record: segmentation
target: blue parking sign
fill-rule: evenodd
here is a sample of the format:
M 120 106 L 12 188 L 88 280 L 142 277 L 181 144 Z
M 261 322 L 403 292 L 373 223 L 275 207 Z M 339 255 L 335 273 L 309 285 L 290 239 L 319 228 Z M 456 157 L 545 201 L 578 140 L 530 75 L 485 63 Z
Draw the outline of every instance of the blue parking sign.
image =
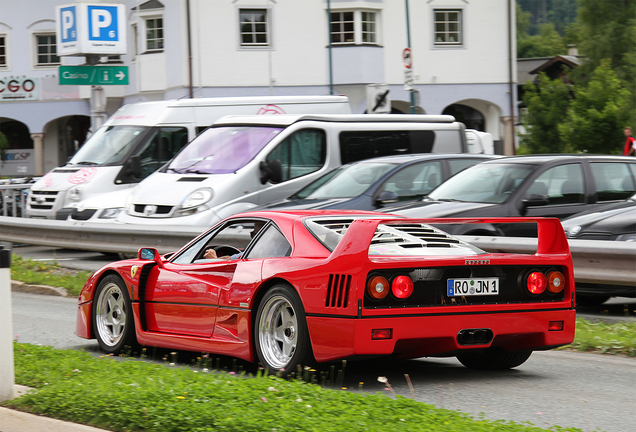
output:
M 119 41 L 118 26 L 118 21 L 117 6 L 88 5 L 88 39 L 92 41 Z
M 60 9 L 61 41 L 62 43 L 73 42 L 77 41 L 77 21 L 76 6 L 68 6 Z

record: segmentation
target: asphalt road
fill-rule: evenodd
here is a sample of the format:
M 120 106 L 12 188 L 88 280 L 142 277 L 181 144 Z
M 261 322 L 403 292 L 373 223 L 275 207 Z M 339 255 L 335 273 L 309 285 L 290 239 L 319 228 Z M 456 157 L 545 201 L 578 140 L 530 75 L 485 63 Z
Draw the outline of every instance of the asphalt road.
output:
M 441 408 L 457 410 L 494 420 L 528 421 L 540 427 L 555 425 L 579 428 L 587 432 L 602 430 L 609 432 L 633 432 L 636 428 L 636 359 L 616 356 L 560 351 L 534 352 L 528 361 L 516 369 L 500 372 L 479 372 L 466 369 L 453 358 L 445 359 L 429 358 L 405 361 L 373 360 L 347 363 L 341 385 L 351 391 L 380 392 L 391 394 L 376 378 L 385 375 L 395 392 Z M 19 341 L 68 349 L 81 349 L 97 354 L 99 350 L 96 341 L 88 341 L 74 336 L 77 299 L 13 292 L 12 299 L 14 333 Z M 187 365 L 196 353 L 180 352 L 179 361 Z M 232 359 L 222 358 L 222 365 L 230 367 Z M 169 351 L 164 350 L 155 355 L 158 360 Z M 411 393 L 405 374 L 409 375 L 413 388 Z M 240 362 L 247 370 L 252 366 Z

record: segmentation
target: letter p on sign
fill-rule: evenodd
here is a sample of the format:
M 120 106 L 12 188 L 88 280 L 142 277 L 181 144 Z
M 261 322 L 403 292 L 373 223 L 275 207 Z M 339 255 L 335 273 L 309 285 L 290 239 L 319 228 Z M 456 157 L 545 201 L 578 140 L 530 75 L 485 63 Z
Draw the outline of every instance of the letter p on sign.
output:
M 102 41 L 118 41 L 119 39 L 117 19 L 117 6 L 106 6 L 88 5 L 88 16 L 89 40 Z
M 71 6 L 60 9 L 61 35 L 61 40 L 63 43 L 75 41 L 77 40 L 76 19 L 76 10 L 75 6 Z

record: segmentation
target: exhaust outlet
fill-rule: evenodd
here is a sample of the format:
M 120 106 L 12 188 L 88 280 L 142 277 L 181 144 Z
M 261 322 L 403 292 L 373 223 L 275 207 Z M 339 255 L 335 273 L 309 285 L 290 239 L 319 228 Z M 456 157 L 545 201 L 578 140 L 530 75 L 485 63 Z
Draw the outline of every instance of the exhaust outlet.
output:
M 493 338 L 493 334 L 492 330 L 488 329 L 465 329 L 459 331 L 457 337 L 457 341 L 459 345 L 485 345 L 490 344 Z

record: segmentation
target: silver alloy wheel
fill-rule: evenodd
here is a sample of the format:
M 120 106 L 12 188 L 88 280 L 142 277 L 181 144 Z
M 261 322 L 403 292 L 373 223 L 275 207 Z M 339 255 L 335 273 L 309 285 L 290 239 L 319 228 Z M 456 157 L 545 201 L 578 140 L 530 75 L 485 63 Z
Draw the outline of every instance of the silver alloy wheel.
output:
M 258 325 L 259 339 L 260 348 L 265 362 L 272 368 L 278 370 L 284 369 L 286 365 L 290 362 L 296 350 L 298 339 L 298 322 L 296 312 L 286 296 L 276 295 L 267 301 L 263 308 Z
M 122 338 L 125 330 L 126 318 L 127 312 L 123 293 L 120 287 L 114 283 L 109 283 L 104 286 L 99 295 L 96 305 L 95 315 L 96 329 L 100 338 L 104 344 L 110 347 L 117 345 Z

